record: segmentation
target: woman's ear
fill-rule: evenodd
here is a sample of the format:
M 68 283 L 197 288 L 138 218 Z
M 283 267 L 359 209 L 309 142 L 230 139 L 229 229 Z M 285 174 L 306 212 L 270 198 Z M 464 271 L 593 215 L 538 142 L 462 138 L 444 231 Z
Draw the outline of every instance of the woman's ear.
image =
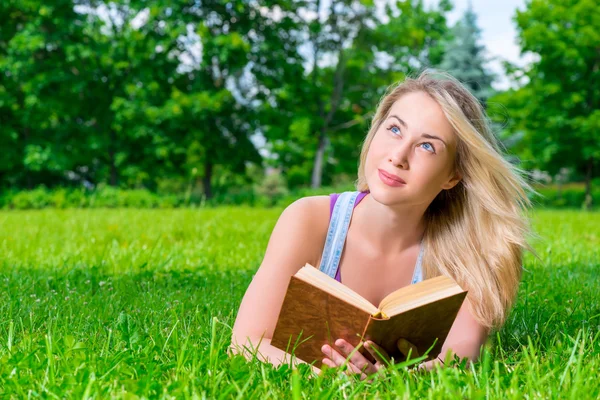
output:
M 458 184 L 462 179 L 462 176 L 457 170 L 452 177 L 445 183 L 442 185 L 442 189 L 448 190 L 452 188 Z

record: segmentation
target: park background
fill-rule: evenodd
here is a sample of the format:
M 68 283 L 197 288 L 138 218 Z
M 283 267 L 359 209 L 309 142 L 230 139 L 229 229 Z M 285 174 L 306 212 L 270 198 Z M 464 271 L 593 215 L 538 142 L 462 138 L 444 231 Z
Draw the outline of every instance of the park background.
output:
M 600 373 L 599 229 L 600 177 L 600 5 L 593 0 L 544 0 L 492 2 L 333 0 L 301 1 L 73 1 L 5 0 L 0 3 L 0 298 L 0 394 L 9 397 L 151 398 L 417 396 L 476 398 L 592 398 L 600 396 L 600 383 L 590 377 Z M 527 193 L 533 203 L 532 222 L 539 239 L 533 243 L 542 260 L 526 255 L 519 299 L 504 328 L 492 335 L 481 362 L 417 377 L 401 365 L 373 384 L 333 373 L 311 380 L 306 369 L 275 368 L 224 354 L 238 305 L 262 258 L 271 230 L 284 207 L 303 196 L 353 190 L 361 145 L 376 106 L 388 86 L 427 68 L 447 71 L 465 83 L 485 107 L 508 160 L 523 171 L 536 192 Z M 483 40 L 483 32 L 494 29 L 495 37 Z

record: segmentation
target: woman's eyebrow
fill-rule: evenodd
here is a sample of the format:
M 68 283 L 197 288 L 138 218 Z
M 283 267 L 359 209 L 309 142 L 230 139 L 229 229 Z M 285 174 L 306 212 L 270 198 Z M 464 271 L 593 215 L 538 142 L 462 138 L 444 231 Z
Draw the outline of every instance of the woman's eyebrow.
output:
M 441 138 L 437 136 L 425 133 L 423 133 L 422 132 L 421 137 L 431 139 L 436 139 L 442 142 L 446 146 L 447 146 L 446 142 Z M 407 124 L 400 118 L 396 115 L 390 115 L 390 117 L 396 118 L 399 122 L 404 128 L 408 128 Z

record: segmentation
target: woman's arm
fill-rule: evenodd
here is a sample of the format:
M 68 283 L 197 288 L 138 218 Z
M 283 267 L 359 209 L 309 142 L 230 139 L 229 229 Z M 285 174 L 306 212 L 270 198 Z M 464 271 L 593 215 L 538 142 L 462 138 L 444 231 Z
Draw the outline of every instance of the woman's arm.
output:
M 281 364 L 286 364 L 290 362 L 291 356 L 285 352 L 271 345 L 271 338 L 247 337 L 244 344 L 237 342 L 237 338 L 234 334 L 231 344 L 229 348 L 230 354 L 243 354 L 249 361 L 255 355 L 260 361 L 267 362 L 275 366 L 279 366 Z M 299 359 L 294 359 L 294 365 L 305 362 Z
M 312 196 L 300 199 L 288 206 L 281 215 L 272 232 L 262 263 L 249 286 L 240 305 L 234 326 L 230 350 L 234 353 L 241 353 L 250 360 L 252 356 L 251 348 L 257 350 L 259 359 L 278 365 L 284 361 L 290 362 L 288 354 L 270 345 L 272 336 L 290 278 L 295 273 L 308 262 L 315 263 L 324 243 L 328 222 L 329 196 Z

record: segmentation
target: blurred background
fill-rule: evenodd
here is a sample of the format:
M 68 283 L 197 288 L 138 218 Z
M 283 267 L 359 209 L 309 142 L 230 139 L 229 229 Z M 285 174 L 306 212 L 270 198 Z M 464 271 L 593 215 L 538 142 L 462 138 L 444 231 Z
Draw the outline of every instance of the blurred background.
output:
M 285 205 L 301 196 L 353 189 L 361 145 L 377 103 L 388 86 L 429 67 L 449 72 L 466 84 L 485 106 L 510 161 L 525 171 L 541 196 L 531 197 L 538 206 L 592 208 L 600 202 L 600 33 L 600 4 L 596 0 L 416 1 L 357 0 L 207 1 L 147 0 L 143 1 L 1 0 L 0 11 L 0 207 L 11 209 L 53 207 L 166 207 L 244 204 L 255 206 Z

